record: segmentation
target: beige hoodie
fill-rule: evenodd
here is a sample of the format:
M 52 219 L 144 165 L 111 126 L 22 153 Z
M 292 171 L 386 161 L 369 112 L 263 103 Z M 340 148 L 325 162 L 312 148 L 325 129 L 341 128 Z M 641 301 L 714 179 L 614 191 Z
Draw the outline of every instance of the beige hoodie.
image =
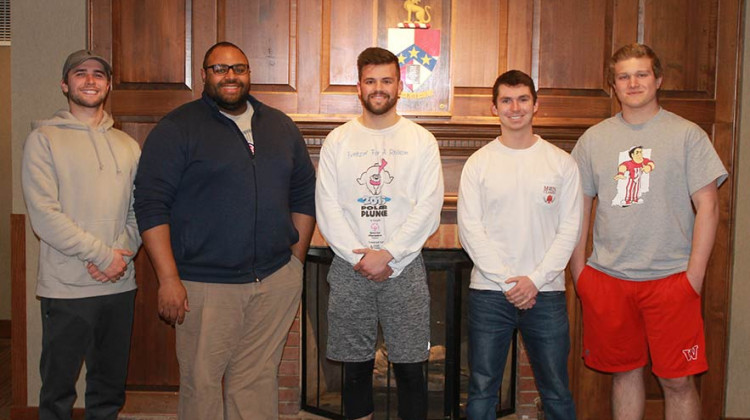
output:
M 77 119 L 67 110 L 59 110 L 52 119 L 35 122 L 25 143 L 22 165 L 22 186 L 32 227 L 41 241 L 37 290 L 37 296 L 52 298 L 80 298 L 120 293 L 135 289 L 134 268 L 131 260 L 124 276 L 117 283 L 95 281 L 88 273 L 85 265 L 90 261 L 103 270 L 112 262 L 114 248 L 128 249 L 136 253 L 141 242 L 132 206 L 133 182 L 141 149 L 130 136 L 114 128 L 112 119 L 107 113 L 98 127 L 92 128 Z

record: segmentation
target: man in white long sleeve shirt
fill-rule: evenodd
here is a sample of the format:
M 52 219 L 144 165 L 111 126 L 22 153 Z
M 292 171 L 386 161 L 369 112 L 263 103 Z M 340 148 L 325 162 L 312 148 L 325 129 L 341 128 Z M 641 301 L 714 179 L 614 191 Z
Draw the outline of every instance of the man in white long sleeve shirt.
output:
M 417 420 L 427 418 L 427 390 L 423 364 L 429 355 L 429 294 L 421 251 L 425 241 L 438 227 L 444 192 L 438 145 L 433 135 L 420 126 L 398 115 L 395 106 L 402 88 L 398 60 L 395 55 L 381 48 L 367 48 L 358 57 L 358 93 L 363 106 L 362 115 L 332 131 L 321 149 L 316 190 L 316 215 L 320 231 L 336 254 L 327 278 L 331 289 L 329 300 L 329 336 L 327 346 L 327 358 L 345 363 L 344 415 L 348 418 L 371 418 L 373 413 L 372 378 L 378 322 L 382 326 L 390 360 L 394 365 L 398 389 L 399 417 L 403 420 Z
M 467 160 L 461 176 L 458 205 L 459 234 L 463 246 L 474 262 L 469 293 L 469 362 L 471 367 L 467 414 L 471 420 L 495 420 L 498 394 L 513 330 L 520 329 L 540 394 L 546 418 L 556 420 L 575 420 L 575 408 L 568 385 L 567 359 L 570 345 L 565 293 L 564 271 L 579 236 L 582 199 L 577 164 L 568 154 L 533 133 L 532 122 L 538 107 L 533 80 L 523 72 L 512 70 L 498 77 L 493 88 L 493 111 L 500 119 L 503 134 L 476 152 Z

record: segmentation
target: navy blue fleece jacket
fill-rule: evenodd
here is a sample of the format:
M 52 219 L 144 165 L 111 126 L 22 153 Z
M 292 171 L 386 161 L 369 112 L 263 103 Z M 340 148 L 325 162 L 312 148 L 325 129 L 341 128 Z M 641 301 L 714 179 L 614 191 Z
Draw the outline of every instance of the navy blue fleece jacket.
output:
M 162 224 L 170 225 L 171 242 L 180 277 L 185 280 L 216 283 L 247 283 L 266 277 L 288 262 L 291 255 L 290 246 L 298 241 L 298 234 L 292 222 L 291 213 L 315 214 L 314 196 L 315 172 L 301 134 L 291 119 L 283 113 L 248 96 L 254 112 L 251 122 L 256 155 L 251 154 L 245 139 L 235 123 L 220 113 L 216 103 L 204 93 L 201 99 L 185 104 L 166 115 L 150 133 L 144 145 L 135 184 L 135 214 L 141 232 Z

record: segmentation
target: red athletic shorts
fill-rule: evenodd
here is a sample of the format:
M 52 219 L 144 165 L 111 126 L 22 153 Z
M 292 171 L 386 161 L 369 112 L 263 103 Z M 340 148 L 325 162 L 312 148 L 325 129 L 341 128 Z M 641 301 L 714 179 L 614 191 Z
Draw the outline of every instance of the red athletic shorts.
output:
M 594 369 L 606 372 L 623 372 L 646 366 L 650 351 L 653 374 L 663 378 L 676 378 L 701 373 L 708 369 L 705 351 L 705 341 L 700 296 L 694 289 L 683 272 L 660 279 L 645 281 L 631 281 L 615 278 L 586 265 L 579 278 L 576 288 L 582 303 L 583 313 L 583 357 L 586 365 Z

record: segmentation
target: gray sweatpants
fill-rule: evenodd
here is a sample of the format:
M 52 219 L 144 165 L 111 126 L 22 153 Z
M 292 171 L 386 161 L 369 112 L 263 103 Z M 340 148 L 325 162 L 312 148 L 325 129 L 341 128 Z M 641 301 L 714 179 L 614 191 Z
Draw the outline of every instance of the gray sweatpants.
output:
M 430 300 L 426 272 L 422 256 L 420 255 L 407 266 L 398 277 L 388 279 L 382 282 L 375 282 L 367 279 L 354 271 L 353 266 L 339 257 L 334 257 L 327 279 L 330 286 L 328 314 L 329 335 L 327 346 L 327 357 L 332 360 L 346 362 L 359 362 L 374 359 L 377 336 L 378 321 L 382 328 L 388 352 L 388 359 L 394 363 L 414 363 L 426 360 L 429 355 L 429 330 Z

